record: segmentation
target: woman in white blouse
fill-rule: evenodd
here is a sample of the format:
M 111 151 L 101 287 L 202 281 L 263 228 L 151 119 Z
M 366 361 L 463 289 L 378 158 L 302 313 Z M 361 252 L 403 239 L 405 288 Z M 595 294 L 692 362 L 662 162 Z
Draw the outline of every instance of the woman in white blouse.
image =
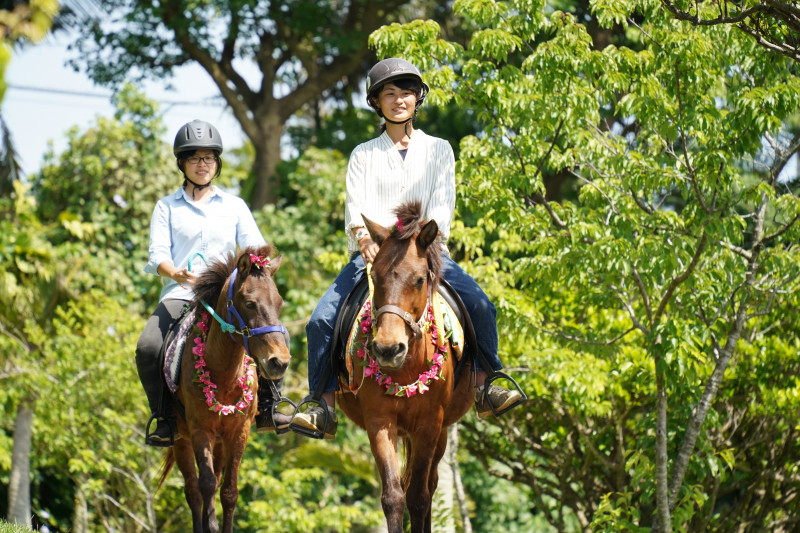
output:
M 330 355 L 334 326 L 342 302 L 364 273 L 366 263 L 373 260 L 379 248 L 365 229 L 362 215 L 387 228 L 395 222 L 393 210 L 405 201 L 422 201 L 422 218 L 436 220 L 439 228 L 439 241 L 444 250 L 443 276 L 458 293 L 470 314 L 478 341 L 478 346 L 495 370 L 503 368 L 497 354 L 498 340 L 495 307 L 473 279 L 450 258 L 446 246 L 454 213 L 455 201 L 454 155 L 448 141 L 427 135 L 412 125 L 429 89 L 414 66 L 398 57 L 378 62 L 369 72 L 367 82 L 367 102 L 385 121 L 381 135 L 356 147 L 351 155 L 346 178 L 347 188 L 345 222 L 350 260 L 317 305 L 307 326 L 310 391 L 316 390 Z M 491 384 L 485 394 L 483 388 L 487 375 L 478 365 L 476 403 L 479 417 L 505 412 L 519 404 L 523 396 L 517 391 Z M 316 405 L 307 411 L 295 415 L 291 425 L 322 434 L 326 416 L 321 406 Z M 324 438 L 334 438 L 337 425 L 334 407 L 336 376 L 330 375 L 322 396 L 329 410 Z

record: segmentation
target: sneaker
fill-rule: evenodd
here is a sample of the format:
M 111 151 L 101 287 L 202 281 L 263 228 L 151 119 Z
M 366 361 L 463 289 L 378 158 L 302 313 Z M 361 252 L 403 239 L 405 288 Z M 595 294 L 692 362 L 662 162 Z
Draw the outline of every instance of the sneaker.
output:
M 283 413 L 277 410 L 273 411 L 271 417 L 269 412 L 259 412 L 255 418 L 257 433 L 266 433 L 278 430 L 287 430 L 292 420 L 292 416 Z
M 488 390 L 478 389 L 475 396 L 475 402 L 478 418 L 484 418 L 493 414 L 499 416 L 517 405 L 521 402 L 522 396 L 520 392 L 516 390 L 510 390 L 500 386 L 494 385 L 489 385 Z
M 327 418 L 321 405 L 315 405 L 307 411 L 303 413 L 298 413 L 293 417 L 290 428 L 294 431 L 307 436 L 317 437 L 321 434 L 323 439 L 334 439 L 338 424 L 336 414 L 333 409 L 328 408 Z M 326 423 L 327 419 L 327 427 L 323 427 Z

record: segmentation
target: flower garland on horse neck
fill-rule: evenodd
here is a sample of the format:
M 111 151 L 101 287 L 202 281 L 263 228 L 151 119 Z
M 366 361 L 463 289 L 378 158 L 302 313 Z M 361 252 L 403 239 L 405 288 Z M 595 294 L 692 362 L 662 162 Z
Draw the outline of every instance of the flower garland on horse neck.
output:
M 205 350 L 211 314 L 202 312 L 196 326 L 201 333 L 194 340 L 196 346 L 192 348 L 195 362 L 195 382 L 202 385 L 206 403 L 211 411 L 217 413 L 221 416 L 233 414 L 235 416 L 244 415 L 244 411 L 253 400 L 254 396 L 250 388 L 255 381 L 255 364 L 252 358 L 246 352 L 242 364 L 244 375 L 238 378 L 239 386 L 242 390 L 242 397 L 236 404 L 230 405 L 222 404 L 217 400 L 215 390 L 218 386 L 213 383 L 209 372 L 206 368 Z
M 364 306 L 364 311 L 359 319 L 361 332 L 366 335 L 366 340 L 355 344 L 355 355 L 363 361 L 359 364 L 364 367 L 364 377 L 373 376 L 376 382 L 387 390 L 385 394 L 401 397 L 410 397 L 418 393 L 422 394 L 428 390 L 430 382 L 442 379 L 442 368 L 447 357 L 444 343 L 440 346 L 438 342 L 438 331 L 433 305 L 429 303 L 427 310 L 427 321 L 423 326 L 431 328 L 431 342 L 434 346 L 434 352 L 427 371 L 422 372 L 414 383 L 403 385 L 393 382 L 392 377 L 385 374 L 381 371 L 377 361 L 370 355 L 366 357 L 375 332 L 371 301 L 367 301 Z

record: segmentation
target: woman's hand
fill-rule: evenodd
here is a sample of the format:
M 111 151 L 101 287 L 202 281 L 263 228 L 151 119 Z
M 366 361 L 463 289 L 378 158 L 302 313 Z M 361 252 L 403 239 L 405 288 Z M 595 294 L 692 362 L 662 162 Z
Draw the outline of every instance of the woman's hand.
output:
M 359 243 L 360 249 L 360 254 L 364 261 L 365 265 L 372 262 L 378 252 L 379 247 L 372 239 L 368 236 L 361 239 Z
M 174 280 L 183 288 L 188 288 L 194 285 L 197 278 L 195 274 L 191 272 L 187 269 L 177 269 L 171 277 Z

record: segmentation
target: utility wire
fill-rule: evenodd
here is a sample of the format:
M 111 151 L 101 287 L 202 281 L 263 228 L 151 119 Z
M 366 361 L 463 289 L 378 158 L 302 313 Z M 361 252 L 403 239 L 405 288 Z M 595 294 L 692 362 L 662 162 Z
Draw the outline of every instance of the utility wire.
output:
M 6 88 L 16 90 L 34 92 L 91 98 L 99 98 L 107 100 L 114 95 L 111 93 L 95 93 L 40 87 L 12 84 L 8 84 Z M 185 101 L 179 101 L 154 99 L 160 103 L 171 106 L 191 106 L 218 105 L 222 100 L 222 96 L 211 96 L 202 100 L 189 102 Z

